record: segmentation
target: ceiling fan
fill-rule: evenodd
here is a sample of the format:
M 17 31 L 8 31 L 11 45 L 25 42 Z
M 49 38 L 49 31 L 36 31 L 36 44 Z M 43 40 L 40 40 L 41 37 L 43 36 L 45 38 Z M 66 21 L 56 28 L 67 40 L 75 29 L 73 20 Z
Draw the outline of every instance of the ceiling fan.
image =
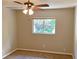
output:
M 33 10 L 33 9 L 41 7 L 49 7 L 49 5 L 47 4 L 42 4 L 36 5 L 32 2 L 29 0 L 28 1 L 23 3 L 16 1 L 13 2 L 26 6 L 25 7 L 25 9 L 23 11 L 24 14 L 30 13 L 28 14 L 31 15 L 34 13 Z

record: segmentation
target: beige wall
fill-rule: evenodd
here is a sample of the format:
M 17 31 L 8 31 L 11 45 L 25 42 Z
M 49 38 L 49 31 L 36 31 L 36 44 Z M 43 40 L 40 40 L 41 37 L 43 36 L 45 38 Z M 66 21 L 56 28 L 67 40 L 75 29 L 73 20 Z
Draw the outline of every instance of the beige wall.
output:
M 16 41 L 17 43 L 16 38 L 16 25 L 15 12 L 12 10 L 3 6 L 3 10 L 2 8 L 3 12 L 2 14 L 3 18 L 2 16 L 2 21 L 3 25 L 2 23 L 3 27 L 2 25 L 3 29 L 2 27 L 3 30 L 2 35 L 3 35 L 2 42 L 2 56 L 3 56 L 10 52 L 16 48 Z
M 21 10 L 19 10 L 15 11 L 8 8 L 3 7 L 3 16 L 2 14 L 3 18 L 2 20 L 3 22 L 3 32 L 2 36 L 3 34 L 2 45 L 2 52 L 3 56 L 16 48 L 32 49 L 39 50 L 44 50 L 49 51 L 60 52 L 71 53 L 73 52 L 73 48 L 74 44 L 73 46 L 74 36 L 74 11 L 75 13 L 74 8 L 61 9 L 47 10 L 39 10 L 34 12 L 36 13 L 32 16 L 24 15 Z M 56 34 L 54 35 L 47 35 L 33 34 L 32 31 L 32 21 L 33 19 L 31 18 L 42 18 L 40 17 L 47 18 L 56 18 Z
M 16 13 L 17 19 L 16 17 L 17 23 L 18 38 L 18 40 L 17 38 L 18 42 L 18 48 L 31 49 L 43 50 L 50 51 L 59 52 L 72 53 L 73 49 L 74 34 L 74 8 L 68 8 L 66 9 L 61 9 L 47 10 L 39 10 L 34 12 L 36 13 L 32 16 L 28 16 L 23 14 L 21 10 L 17 10 Z M 54 35 L 47 35 L 33 34 L 32 31 L 32 19 L 33 21 L 32 17 L 34 18 L 38 18 L 36 17 L 41 18 L 39 17 L 48 18 L 52 18 L 50 17 L 54 18 L 52 17 L 56 18 L 56 34 Z

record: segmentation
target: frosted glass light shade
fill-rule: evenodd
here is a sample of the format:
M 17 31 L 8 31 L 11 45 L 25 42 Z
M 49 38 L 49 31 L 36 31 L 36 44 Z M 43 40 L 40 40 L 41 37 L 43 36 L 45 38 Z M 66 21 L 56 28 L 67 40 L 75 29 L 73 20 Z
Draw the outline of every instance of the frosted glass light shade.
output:
M 29 15 L 33 15 L 33 13 L 34 13 L 32 9 L 29 9 Z
M 28 10 L 27 11 L 26 9 L 22 11 L 24 12 L 22 13 L 27 14 Z
M 32 9 L 26 10 L 28 9 L 24 9 L 23 12 L 25 14 L 29 13 L 29 15 L 33 15 L 33 13 L 34 13 Z

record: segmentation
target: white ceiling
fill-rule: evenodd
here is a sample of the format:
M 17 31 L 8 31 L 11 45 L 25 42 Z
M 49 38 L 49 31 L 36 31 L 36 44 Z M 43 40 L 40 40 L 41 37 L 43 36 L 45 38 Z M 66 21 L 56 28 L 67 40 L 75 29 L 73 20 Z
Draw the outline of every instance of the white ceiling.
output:
M 40 4 L 46 3 L 49 4 L 50 7 L 44 7 L 46 8 L 43 7 L 42 9 L 48 9 L 61 8 L 73 7 L 76 6 L 76 0 L 31 0 L 35 5 Z M 3 6 L 14 9 L 23 9 L 23 6 L 13 2 L 14 1 L 18 1 L 23 3 L 27 1 L 28 0 L 3 0 Z

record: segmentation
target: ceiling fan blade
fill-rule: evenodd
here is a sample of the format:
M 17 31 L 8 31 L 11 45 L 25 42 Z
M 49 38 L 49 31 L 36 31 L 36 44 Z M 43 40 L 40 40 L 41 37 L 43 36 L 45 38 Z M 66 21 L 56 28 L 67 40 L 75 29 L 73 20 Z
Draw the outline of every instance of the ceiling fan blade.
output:
M 13 2 L 20 4 L 24 4 L 23 3 L 16 1 Z
M 47 4 L 42 4 L 38 5 L 34 5 L 37 7 L 49 7 L 49 5 Z
M 35 10 L 39 10 L 41 8 L 34 6 L 30 9 Z

